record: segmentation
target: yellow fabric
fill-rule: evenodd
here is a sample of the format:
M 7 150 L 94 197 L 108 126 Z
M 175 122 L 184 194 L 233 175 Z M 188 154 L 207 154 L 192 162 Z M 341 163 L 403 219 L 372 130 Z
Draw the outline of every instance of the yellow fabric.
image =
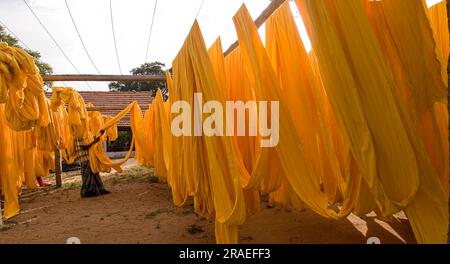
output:
M 252 19 L 244 4 L 233 18 L 240 46 L 224 58 L 220 37 L 207 51 L 198 23 L 194 24 L 173 64 L 173 75 L 166 73 L 169 98 L 165 103 L 160 90 L 144 115 L 136 101 L 114 117 L 107 117 L 96 111 L 88 112 L 82 97 L 72 88 L 54 87 L 50 102 L 43 97 L 42 80 L 37 73 L 33 59 L 23 51 L 0 43 L 0 104 L 0 129 L 0 142 L 4 150 L 0 154 L 0 187 L 5 199 L 5 218 L 13 217 L 19 210 L 17 197 L 22 181 L 33 189 L 36 176 L 46 176 L 53 163 L 53 149 L 59 149 L 67 162 L 75 160 L 73 140 L 80 137 L 89 144 L 100 130 L 107 130 L 101 142 L 94 145 L 89 152 L 92 170 L 98 172 L 121 171 L 121 166 L 131 155 L 134 148 L 139 164 L 155 168 L 155 174 L 170 185 L 174 205 L 182 206 L 193 196 L 195 213 L 214 220 L 217 243 L 238 243 L 238 226 L 244 222 L 247 215 L 260 211 L 260 194 L 268 194 L 270 204 L 288 208 L 310 209 L 327 218 L 340 219 L 351 213 L 362 216 L 374 210 L 379 216 L 388 218 L 401 210 L 405 211 L 418 243 L 445 243 L 448 229 L 448 109 L 447 105 L 449 37 L 445 1 L 427 10 L 424 1 L 336 1 L 296 0 L 312 43 L 313 50 L 308 54 L 303 45 L 288 3 L 281 6 L 266 22 L 266 47 L 262 42 Z M 214 100 L 225 106 L 225 101 L 279 101 L 280 142 L 275 148 L 261 148 L 261 136 L 177 136 L 171 133 L 171 124 L 179 116 L 172 112 L 175 102 L 182 100 L 192 107 L 200 102 L 194 101 L 194 93 L 201 93 L 204 102 Z M 102 141 L 117 139 L 117 123 L 129 113 L 134 140 L 125 158 L 114 163 L 105 153 Z M 253 116 L 246 112 L 244 121 L 249 124 Z M 232 129 L 237 132 L 236 117 Z M 190 128 L 193 135 L 196 129 L 193 124 Z M 210 115 L 201 113 L 204 120 Z
M 0 82 L 0 103 L 6 103 L 5 107 L 6 115 L 6 120 L 11 128 L 18 131 L 27 130 L 35 126 L 47 126 L 49 122 L 49 113 L 44 93 L 43 82 L 35 65 L 33 57 L 20 48 L 10 47 L 5 42 L 0 42 L 0 71 L 1 75 Z
M 10 139 L 10 129 L 7 125 L 5 114 L 4 104 L 0 104 L 0 144 L 2 147 L 2 151 L 0 151 L 0 183 L 1 193 L 4 197 L 5 207 L 4 206 L 3 216 L 6 220 L 18 214 L 19 212 L 18 191 L 16 185 L 19 180 L 18 174 L 14 167 L 14 159 L 11 140 Z
M 367 4 L 368 13 L 380 43 L 391 68 L 393 78 L 406 105 L 407 115 L 413 122 L 414 128 L 409 129 L 417 131 L 422 144 L 423 144 L 428 155 L 421 153 L 426 162 L 430 159 L 435 171 L 427 176 L 429 168 L 423 169 L 426 174 L 420 174 L 422 186 L 431 182 L 435 184 L 435 173 L 441 180 L 441 185 L 444 190 L 443 194 L 441 188 L 430 189 L 420 188 L 416 199 L 431 199 L 435 197 L 441 197 L 441 201 L 435 201 L 441 212 L 446 211 L 444 197 L 448 197 L 448 157 L 447 128 L 443 131 L 439 124 L 444 124 L 448 127 L 447 115 L 440 111 L 447 99 L 446 84 L 448 80 L 446 62 L 443 62 L 441 46 L 436 46 L 437 38 L 433 37 L 433 32 L 430 28 L 426 15 L 425 5 L 417 1 L 406 6 L 398 2 L 387 2 L 376 5 Z M 435 98 L 434 101 L 426 102 L 433 92 L 442 89 L 446 91 L 442 98 Z M 414 230 L 419 241 L 430 239 L 426 237 L 416 229 L 422 228 L 416 226 L 415 219 L 412 219 Z M 401 7 L 405 15 L 400 20 L 395 14 Z M 385 32 L 393 33 L 395 38 L 390 39 Z M 420 225 L 429 225 L 429 220 L 425 219 Z M 424 211 L 425 209 L 413 205 L 417 210 Z M 407 209 L 406 213 L 413 214 L 412 209 Z M 442 5 L 435 7 L 442 11 Z M 438 226 L 442 231 L 446 228 L 442 226 Z M 440 72 L 445 81 L 439 77 Z M 441 241 L 445 241 L 445 237 L 441 237 Z M 430 218 L 435 216 L 430 213 Z M 427 191 L 431 193 L 423 195 Z
M 37 152 L 36 146 L 44 148 L 48 143 L 58 139 L 54 134 L 50 135 L 52 118 L 47 101 L 44 94 L 43 82 L 35 65 L 33 57 L 19 48 L 11 47 L 2 42 L 0 46 L 0 121 L 1 145 L 4 151 L 0 158 L 0 171 L 1 193 L 5 200 L 5 208 L 4 215 L 6 219 L 13 217 L 19 212 L 18 195 L 23 181 L 30 188 L 36 188 L 35 176 L 47 176 L 49 167 L 51 163 L 51 154 L 43 152 Z
M 368 185 L 382 214 L 388 216 L 401 208 L 406 211 L 418 241 L 422 243 L 444 243 L 446 239 L 448 218 L 447 201 L 443 189 L 420 140 L 419 134 L 415 128 L 397 89 L 388 65 L 383 55 L 382 48 L 373 31 L 362 2 L 352 1 L 328 2 L 327 6 L 311 0 L 296 0 L 308 29 L 321 73 L 322 79 L 337 120 L 343 130 L 364 179 Z M 388 26 L 399 30 L 394 40 L 413 49 L 415 44 L 403 42 L 407 35 L 399 29 L 407 26 L 410 13 L 416 16 L 414 23 L 420 23 L 416 29 L 425 30 L 430 27 L 423 20 L 418 21 L 417 17 L 425 17 L 423 7 L 419 8 L 411 3 L 399 1 L 384 1 L 369 4 L 371 8 L 383 6 L 383 18 L 392 19 Z M 429 70 L 429 90 L 420 92 L 416 90 L 411 93 L 415 100 L 413 106 L 419 111 L 432 106 L 434 101 L 442 100 L 446 89 L 441 82 L 440 74 L 423 67 L 422 71 Z M 426 63 L 415 65 L 414 57 L 409 57 L 405 66 L 410 72 L 422 65 L 430 66 Z M 423 59 L 430 61 L 433 56 L 433 46 L 429 44 L 428 49 L 419 52 L 432 55 Z M 394 14 L 394 10 L 415 10 L 415 13 L 405 11 L 406 18 Z M 425 32 L 422 37 L 424 41 L 429 41 L 430 32 Z M 426 88 L 421 85 L 418 89 Z M 409 41 L 420 41 L 416 39 Z
M 237 161 L 233 155 L 233 140 L 228 137 L 176 137 L 172 136 L 172 153 L 177 156 L 172 156 L 170 165 L 173 170 L 169 170 L 171 188 L 173 192 L 178 191 L 175 197 L 175 202 L 182 204 L 186 199 L 188 195 L 194 196 L 195 210 L 202 215 L 207 214 L 211 215 L 213 208 L 216 221 L 215 231 L 217 243 L 237 243 L 237 225 L 242 224 L 245 219 L 245 207 Z M 193 105 L 193 92 L 201 92 L 205 101 L 214 100 L 224 102 L 223 93 L 219 92 L 219 83 L 215 77 L 213 67 L 209 57 L 197 22 L 195 22 L 181 50 L 173 63 L 173 73 L 174 77 L 172 89 L 170 93 L 171 100 L 185 100 Z M 187 177 L 185 181 L 180 180 L 180 177 Z M 179 163 L 175 164 L 177 158 Z
M 117 129 L 116 124 L 121 119 L 130 111 L 137 112 L 136 109 L 140 112 L 139 106 L 135 103 L 133 103 L 115 118 L 106 118 L 102 116 L 100 112 L 96 111 L 88 112 L 87 107 L 81 95 L 72 88 L 53 87 L 53 91 L 50 104 L 53 111 L 57 111 L 63 108 L 67 102 L 68 108 L 66 119 L 62 125 L 61 129 L 67 131 L 66 126 L 70 127 L 71 136 L 65 134 L 66 139 L 81 138 L 87 143 L 91 143 L 100 130 L 105 130 L 107 133 L 101 138 L 104 140 L 97 143 L 89 150 L 89 157 L 91 168 L 94 173 L 105 172 L 109 172 L 113 169 L 120 172 L 122 171 L 121 167 L 131 156 L 134 145 L 132 142 L 130 149 L 123 160 L 115 162 L 111 160 L 105 152 L 102 141 L 106 140 L 109 133 L 115 138 L 117 134 Z M 67 151 L 66 157 L 73 162 L 73 154 Z M 73 142 L 67 142 L 65 145 L 71 144 L 73 146 Z M 61 113 L 64 118 L 65 115 L 64 110 Z M 73 151 L 72 147 L 66 149 Z
M 445 0 L 431 7 L 428 12 L 430 23 L 433 30 L 436 44 L 436 53 L 439 59 L 441 66 L 441 71 L 444 82 L 448 88 L 448 59 L 450 51 L 450 38 L 448 25 L 447 8 L 447 1 Z M 448 102 L 443 103 L 436 103 L 434 106 L 434 114 L 440 134 L 442 146 L 442 150 L 444 151 L 444 155 L 445 167 L 441 167 L 441 175 L 440 173 L 441 180 L 448 194 L 449 191 L 447 181 L 448 183 L 448 167 L 447 162 L 449 159 L 449 144 L 447 136 L 448 132 L 448 124 L 449 120 L 448 113 Z M 436 157 L 434 157 L 433 162 L 435 167 L 439 166 L 436 162 Z
M 234 17 L 239 43 L 248 74 L 250 78 L 255 85 L 255 94 L 260 95 L 258 100 L 275 101 L 279 101 L 280 124 L 280 141 L 275 150 L 283 172 L 278 175 L 285 175 L 287 180 L 294 190 L 310 208 L 312 208 L 318 213 L 325 216 L 338 217 L 336 213 L 328 208 L 327 196 L 320 191 L 319 179 L 314 176 L 313 167 L 307 160 L 305 150 L 295 130 L 295 126 L 292 120 L 292 116 L 289 112 L 288 107 L 283 103 L 280 86 L 267 54 L 260 39 L 256 28 L 247 10 L 244 5 Z M 273 150 L 265 148 L 261 152 L 269 152 Z
M 294 124 L 298 136 L 304 146 L 308 161 L 313 167 L 315 176 L 322 184 L 329 201 L 332 205 L 337 200 L 338 188 L 338 183 L 340 168 L 334 153 L 334 148 L 331 136 L 326 128 L 325 113 L 322 100 L 326 100 L 320 92 L 321 87 L 315 82 L 312 68 L 309 62 L 309 58 L 298 34 L 294 19 L 289 8 L 288 4 L 284 4 L 281 8 L 272 15 L 266 23 L 266 49 L 276 74 L 280 81 L 280 85 L 281 93 L 290 113 L 296 118 Z M 329 153 L 322 153 L 326 150 Z
M 162 95 L 161 90 L 158 90 L 155 98 L 153 101 L 151 106 L 154 110 L 153 111 L 154 116 L 152 124 L 153 124 L 153 139 L 152 139 L 154 146 L 154 161 L 155 175 L 164 179 L 164 181 L 167 177 L 170 161 L 170 145 L 171 135 L 170 126 L 167 113 L 165 109 Z
M 116 141 L 118 138 L 118 129 L 117 125 L 114 125 L 106 130 L 105 136 L 107 137 L 106 140 L 110 142 Z M 105 115 L 102 115 L 103 121 L 103 123 L 106 123 L 110 121 L 113 117 Z
M 246 178 L 241 179 L 244 189 L 244 195 L 247 212 L 251 214 L 257 213 L 260 209 L 260 197 L 258 189 L 256 185 L 260 183 L 258 176 L 263 175 L 264 172 L 258 172 L 267 169 L 265 176 L 277 173 L 278 169 L 268 167 L 262 168 L 262 166 L 258 167 L 259 171 L 256 171 L 256 164 L 257 158 L 260 153 L 260 136 L 237 136 L 237 118 L 235 113 L 234 136 L 234 140 L 237 145 L 236 148 L 236 154 L 238 159 L 242 161 L 247 171 L 253 175 L 255 180 L 250 181 L 247 173 L 241 174 L 241 177 L 246 175 Z M 224 61 L 226 77 L 228 78 L 226 85 L 226 91 L 225 98 L 228 100 L 237 101 L 242 100 L 243 102 L 255 100 L 255 96 L 249 80 L 244 70 L 240 48 L 238 47 L 226 57 Z M 251 118 L 258 118 L 254 116 L 251 117 L 249 112 L 245 112 L 245 123 L 249 123 Z M 270 166 L 270 162 L 267 162 L 266 166 Z M 246 127 L 247 132 L 250 130 Z

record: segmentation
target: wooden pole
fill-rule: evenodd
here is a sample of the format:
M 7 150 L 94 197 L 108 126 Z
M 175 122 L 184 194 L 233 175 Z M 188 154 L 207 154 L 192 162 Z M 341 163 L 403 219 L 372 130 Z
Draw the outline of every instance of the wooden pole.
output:
M 254 21 L 257 27 L 258 28 L 262 26 L 267 20 L 281 5 L 287 1 L 288 0 L 272 0 L 269 6 L 262 12 L 258 18 Z M 236 41 L 224 52 L 224 56 L 226 56 L 231 53 L 234 49 L 238 47 L 239 45 L 238 41 Z
M 55 174 L 56 186 L 57 188 L 61 188 L 62 186 L 62 162 L 60 152 L 60 150 L 56 148 L 54 149 L 55 157 Z
M 3 225 L 3 214 L 2 216 L 3 212 L 2 214 L 1 203 L 1 198 L 0 201 L 0 229 Z
M 95 75 L 77 74 L 74 75 L 43 75 L 42 77 L 44 81 L 91 81 L 95 82 L 106 81 L 124 81 L 145 82 L 159 82 L 166 81 L 166 75 Z

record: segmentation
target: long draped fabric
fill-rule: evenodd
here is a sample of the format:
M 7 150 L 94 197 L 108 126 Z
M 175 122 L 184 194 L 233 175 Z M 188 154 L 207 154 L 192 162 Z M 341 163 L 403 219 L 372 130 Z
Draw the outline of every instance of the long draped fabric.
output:
M 240 46 L 224 57 L 220 37 L 207 49 L 199 25 L 195 21 L 173 64 L 171 72 L 166 73 L 169 99 L 164 102 L 161 91 L 157 92 L 153 102 L 144 113 L 135 101 L 114 117 L 106 117 L 95 111 L 88 112 L 82 97 L 74 89 L 54 87 L 52 98 L 48 101 L 43 97 L 42 82 L 34 67 L 34 62 L 23 51 L 0 44 L 0 103 L 0 142 L 4 150 L 0 154 L 0 187 L 5 200 L 5 218 L 13 217 L 19 210 L 17 198 L 22 181 L 32 188 L 36 177 L 46 174 L 52 162 L 52 150 L 59 149 L 66 161 L 71 162 L 76 158 L 72 143 L 75 138 L 83 138 L 87 144 L 102 130 L 107 130 L 101 141 L 117 139 L 116 124 L 129 113 L 134 140 L 125 158 L 113 162 L 104 151 L 102 143 L 97 143 L 89 152 L 92 170 L 98 172 L 121 171 L 121 165 L 136 151 L 136 160 L 142 165 L 155 168 L 155 175 L 170 186 L 174 205 L 183 206 L 192 198 L 196 214 L 215 220 L 215 234 L 217 243 L 238 243 L 238 226 L 244 223 L 247 215 L 259 213 L 262 195 L 268 195 L 270 204 L 286 208 L 309 209 L 326 218 L 341 219 L 352 213 L 361 216 L 373 211 L 380 217 L 387 219 L 404 210 L 418 243 L 446 243 L 448 228 L 448 108 L 447 104 L 449 39 L 445 1 L 427 9 L 424 1 L 369 1 L 296 0 L 311 41 L 312 49 L 309 53 L 304 47 L 288 2 L 284 3 L 266 22 L 265 44 L 261 41 L 257 28 L 245 6 L 241 7 L 233 18 Z M 268 138 L 261 134 L 261 124 L 273 128 L 279 124 L 279 141 L 270 148 L 261 145 Z M 233 116 L 233 122 L 219 123 L 217 118 Z M 236 135 L 242 120 L 245 125 L 245 135 Z M 245 106 L 244 113 L 236 108 L 238 102 Z M 212 106 L 211 101 L 221 104 L 224 108 Z M 263 112 L 270 120 L 260 119 Z M 227 109 L 230 100 L 234 108 Z
M 418 130 L 414 127 L 412 117 L 402 99 L 383 54 L 382 47 L 365 12 L 364 3 L 360 1 L 342 1 L 338 3 L 330 1 L 324 6 L 316 1 L 296 0 L 306 24 L 318 62 L 325 89 L 338 121 L 345 134 L 363 176 L 376 200 L 382 214 L 387 215 L 394 213 L 401 208 L 406 211 L 418 242 L 445 242 L 446 238 L 448 215 L 445 192 L 426 152 Z M 416 101 L 419 109 L 430 107 L 432 103 L 442 99 L 446 87 L 441 83 L 440 72 L 430 72 L 435 81 L 427 84 L 429 89 L 423 91 L 424 86 L 419 86 L 425 94 L 420 94 L 421 102 L 417 93 L 410 93 L 411 97 L 417 95 Z M 400 5 L 401 8 L 412 9 L 411 3 L 396 1 L 384 1 L 371 8 L 383 7 Z M 409 26 L 407 22 L 402 24 L 398 21 L 406 20 L 386 11 L 383 15 L 397 21 L 389 26 Z M 417 16 L 426 18 L 423 6 L 415 8 L 415 21 L 429 27 L 424 19 L 418 21 Z M 399 44 L 404 35 L 395 36 Z M 415 45 L 408 42 L 402 42 L 410 47 Z M 426 33 L 421 37 L 427 41 Z M 409 50 L 403 47 L 401 51 Z

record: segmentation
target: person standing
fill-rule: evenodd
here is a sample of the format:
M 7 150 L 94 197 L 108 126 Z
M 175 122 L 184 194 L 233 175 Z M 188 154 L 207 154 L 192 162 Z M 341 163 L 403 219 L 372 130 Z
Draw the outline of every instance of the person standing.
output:
M 80 164 L 81 173 L 82 177 L 82 186 L 80 192 L 82 198 L 92 197 L 96 197 L 102 195 L 110 194 L 110 192 L 106 190 L 100 177 L 99 173 L 93 173 L 91 167 L 89 159 L 89 149 L 94 145 L 100 141 L 100 137 L 106 132 L 104 130 L 100 131 L 100 136 L 96 137 L 93 142 L 87 145 L 84 142 L 83 138 L 75 138 L 75 150 L 77 151 Z

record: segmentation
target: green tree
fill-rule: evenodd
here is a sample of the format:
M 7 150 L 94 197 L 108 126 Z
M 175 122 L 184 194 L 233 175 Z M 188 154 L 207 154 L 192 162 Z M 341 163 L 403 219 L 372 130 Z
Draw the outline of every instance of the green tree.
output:
M 166 99 L 168 95 L 167 87 L 166 82 L 162 81 L 158 82 L 110 82 L 109 87 L 110 91 L 151 91 L 153 96 L 155 96 L 158 89 L 161 89 L 164 99 Z M 165 73 L 163 69 L 165 66 L 165 64 L 158 62 L 154 62 L 150 63 L 145 63 L 138 67 L 131 70 L 130 73 L 133 75 L 164 75 Z
M 0 24 L 0 42 L 4 42 L 8 43 L 8 45 L 21 48 L 34 57 L 35 61 L 41 75 L 53 74 L 53 69 L 49 64 L 44 62 L 41 60 L 41 56 L 39 52 L 27 49 L 19 45 L 19 41 L 14 37 L 7 33 L 4 28 Z M 45 82 L 46 87 L 50 87 L 52 86 L 52 82 Z

